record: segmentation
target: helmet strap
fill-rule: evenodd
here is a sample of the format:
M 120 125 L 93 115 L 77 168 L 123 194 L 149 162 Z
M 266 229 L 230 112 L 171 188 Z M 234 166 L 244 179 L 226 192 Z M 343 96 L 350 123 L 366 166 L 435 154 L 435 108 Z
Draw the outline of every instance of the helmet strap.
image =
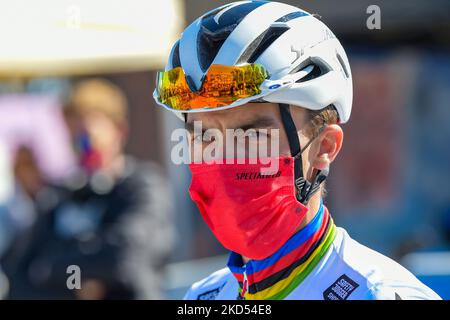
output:
M 304 176 L 302 162 L 302 153 L 318 136 L 323 130 L 325 126 L 320 129 L 318 134 L 316 135 L 302 148 L 301 147 L 296 127 L 291 115 L 289 105 L 287 104 L 280 103 L 279 108 L 283 125 L 287 136 L 291 154 L 294 158 L 294 163 L 295 185 L 297 193 L 297 200 L 303 204 L 307 204 L 313 194 L 319 190 L 320 186 L 326 179 L 330 169 L 319 170 L 315 170 L 315 176 L 312 182 L 309 182 Z

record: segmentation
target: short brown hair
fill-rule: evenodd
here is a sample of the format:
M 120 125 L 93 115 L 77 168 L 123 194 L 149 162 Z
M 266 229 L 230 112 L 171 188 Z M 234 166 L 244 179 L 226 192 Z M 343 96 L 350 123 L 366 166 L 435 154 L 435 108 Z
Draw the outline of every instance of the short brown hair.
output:
M 330 105 L 325 108 L 318 110 L 308 110 L 309 122 L 308 120 L 309 125 L 308 127 L 307 134 L 311 137 L 317 136 L 322 128 L 326 125 L 339 123 L 339 117 L 336 108 L 332 105 Z

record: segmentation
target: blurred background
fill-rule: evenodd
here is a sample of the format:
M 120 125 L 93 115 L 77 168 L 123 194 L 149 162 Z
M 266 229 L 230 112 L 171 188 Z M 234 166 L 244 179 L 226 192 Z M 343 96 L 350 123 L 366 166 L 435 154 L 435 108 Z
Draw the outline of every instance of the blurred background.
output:
M 157 1 L 131 0 L 126 2 L 115 0 L 42 0 L 38 2 L 0 0 L 0 34 L 2 41 L 0 53 L 0 297 L 7 299 L 128 299 L 181 298 L 190 284 L 225 266 L 227 254 L 204 223 L 187 193 L 190 176 L 186 165 L 174 165 L 170 159 L 172 129 L 184 126 L 176 117 L 156 106 L 152 98 L 156 71 L 163 69 L 171 47 L 185 27 L 196 17 L 228 1 L 171 0 Z M 450 299 L 450 109 L 450 22 L 448 18 L 450 3 L 446 0 L 372 1 L 360 0 L 318 1 L 283 1 L 320 15 L 341 41 L 348 54 L 354 78 L 354 101 L 351 121 L 344 126 L 345 138 L 344 148 L 331 171 L 326 202 L 339 226 L 345 227 L 356 240 L 400 262 L 444 298 Z M 381 29 L 369 30 L 366 25 L 368 6 L 377 4 L 381 11 Z M 68 265 L 78 265 L 81 270 L 81 290 L 67 290 Z

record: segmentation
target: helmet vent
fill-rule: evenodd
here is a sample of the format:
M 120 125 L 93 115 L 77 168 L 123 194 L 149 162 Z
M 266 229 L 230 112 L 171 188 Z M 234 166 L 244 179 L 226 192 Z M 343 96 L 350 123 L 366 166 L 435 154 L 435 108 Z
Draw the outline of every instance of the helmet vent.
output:
M 250 63 L 254 63 L 269 46 L 276 40 L 285 32 L 290 28 L 286 26 L 271 26 L 262 33 L 254 40 L 252 42 L 246 49 L 240 57 L 236 63 L 237 64 L 245 63 L 246 62 Z
M 342 58 L 339 54 L 340 53 L 336 53 L 336 56 L 344 72 L 346 77 L 349 78 L 349 73 L 344 62 Z
M 225 41 L 226 41 L 228 37 L 245 17 L 251 12 L 260 6 L 268 3 L 264 1 L 253 1 L 251 2 L 245 2 L 239 5 L 226 7 L 207 15 L 202 18 L 199 32 L 197 36 L 197 50 L 199 59 L 199 63 L 202 70 L 204 73 L 208 69 Z M 224 10 L 223 14 L 220 13 Z
M 285 23 L 299 17 L 308 16 L 309 14 L 305 12 L 300 11 L 296 11 L 288 14 L 282 17 L 275 21 L 276 22 L 281 22 Z
M 308 64 L 308 65 L 301 69 L 302 70 L 296 70 L 298 71 L 292 73 L 295 73 L 301 71 L 307 68 L 308 67 L 312 66 L 313 68 L 307 75 L 297 80 L 296 83 L 299 83 L 311 80 L 316 78 L 322 75 L 323 73 L 321 69 L 318 65 L 314 64 Z
M 171 63 L 173 68 L 180 67 L 181 65 L 180 57 L 179 52 L 179 50 L 180 42 L 178 41 L 173 51 L 173 54 Z
M 255 62 L 264 51 L 276 40 L 285 32 L 289 30 L 289 26 L 285 25 L 273 25 L 267 29 L 256 38 L 252 42 L 241 55 L 235 64 L 241 64 L 246 62 L 251 63 Z M 275 21 L 274 24 L 279 23 L 285 23 L 294 19 L 297 18 L 309 15 L 308 13 L 300 11 L 296 11 L 285 15 Z

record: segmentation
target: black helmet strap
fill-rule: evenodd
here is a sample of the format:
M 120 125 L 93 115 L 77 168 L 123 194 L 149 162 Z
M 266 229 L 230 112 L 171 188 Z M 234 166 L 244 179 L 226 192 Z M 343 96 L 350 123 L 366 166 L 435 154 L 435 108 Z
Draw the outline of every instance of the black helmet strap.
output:
M 295 185 L 297 192 L 297 198 L 299 202 L 306 204 L 314 193 L 318 191 L 321 184 L 326 180 L 329 171 L 328 168 L 324 170 L 317 170 L 314 180 L 310 182 L 304 177 L 302 163 L 302 153 L 314 140 L 322 131 L 325 127 L 324 125 L 316 136 L 314 136 L 302 149 L 301 147 L 296 127 L 291 115 L 289 105 L 280 103 L 279 108 L 283 125 L 287 136 L 291 154 L 294 158 Z

